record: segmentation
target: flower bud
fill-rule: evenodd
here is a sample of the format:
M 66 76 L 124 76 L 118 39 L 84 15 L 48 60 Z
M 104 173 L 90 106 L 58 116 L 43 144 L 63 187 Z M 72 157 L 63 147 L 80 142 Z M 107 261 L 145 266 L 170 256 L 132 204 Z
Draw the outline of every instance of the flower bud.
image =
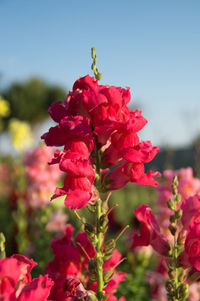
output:
M 170 231 L 173 236 L 174 236 L 177 230 L 177 228 L 175 226 L 171 225 L 170 224 L 169 229 Z
M 171 267 L 169 267 L 168 274 L 170 279 L 173 279 L 174 277 L 174 269 Z
M 170 221 L 172 224 L 175 223 L 176 219 L 175 215 L 171 215 L 170 217 Z
M 98 68 L 97 70 L 96 79 L 99 80 L 101 79 L 102 75 L 99 71 L 98 73 Z
M 88 269 L 91 274 L 95 274 L 96 272 L 96 263 L 95 259 L 90 259 L 90 261 L 88 263 Z
M 99 223 L 101 227 L 105 227 L 107 225 L 108 221 L 107 215 L 106 214 L 102 214 L 104 215 L 101 215 L 99 222 Z
M 103 265 L 103 258 L 101 257 L 97 257 L 99 258 L 96 258 L 97 263 L 101 266 Z
M 95 233 L 95 230 L 93 226 L 88 223 L 85 223 L 84 225 L 84 229 L 87 234 L 90 235 Z
M 183 210 L 179 209 L 175 212 L 175 216 L 177 220 L 178 219 L 182 216 L 182 211 Z
M 114 273 L 113 274 L 113 269 L 108 269 L 104 274 L 104 276 L 103 276 L 105 284 L 109 282 L 109 280 L 113 277 Z
M 178 236 L 177 242 L 179 246 L 183 246 L 185 242 L 185 236 L 182 236 L 182 234 L 180 232 Z
M 185 277 L 184 270 L 182 270 L 178 277 L 178 280 L 179 282 L 183 282 L 184 281 L 186 276 Z
M 94 292 L 92 291 L 88 291 L 87 301 L 98 301 L 98 300 Z
M 200 272 L 198 271 L 194 272 L 193 272 L 188 275 L 188 280 L 193 282 L 198 281 L 200 280 Z
M 176 207 L 173 200 L 171 199 L 170 198 L 167 202 L 167 204 L 168 208 L 172 210 L 173 212 L 176 208 Z
M 181 283 L 179 287 L 178 288 L 178 295 L 181 297 L 180 300 L 186 300 L 188 296 L 188 288 L 189 288 L 188 284 Z
M 93 204 L 93 206 L 89 204 L 87 206 L 88 211 L 92 213 L 95 213 L 95 206 Z
M 115 240 L 113 239 L 109 239 L 111 240 L 106 241 L 104 245 L 104 253 L 108 253 L 112 252 L 116 245 Z
M 178 205 L 181 201 L 181 195 L 179 194 L 177 194 L 175 198 L 175 201 Z
M 176 186 L 178 186 L 178 178 L 179 177 L 175 176 L 173 178 L 173 184 Z
M 168 294 L 172 294 L 174 290 L 175 286 L 175 281 L 173 280 L 168 280 L 166 283 L 166 290 L 170 293 Z
M 107 260 L 113 255 L 112 251 L 111 253 L 104 254 L 103 258 L 106 260 Z
M 178 193 L 177 187 L 174 183 L 173 185 L 172 183 L 171 188 L 173 195 L 177 195 Z

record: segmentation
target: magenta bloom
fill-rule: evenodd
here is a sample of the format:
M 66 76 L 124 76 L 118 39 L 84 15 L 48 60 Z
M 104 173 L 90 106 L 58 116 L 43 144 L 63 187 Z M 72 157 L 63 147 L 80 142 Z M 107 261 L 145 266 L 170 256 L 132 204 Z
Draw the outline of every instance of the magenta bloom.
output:
M 31 258 L 31 260 L 22 255 L 16 254 L 8 258 L 0 259 L 0 299 L 6 301 L 33 301 L 31 300 L 40 301 L 47 301 L 53 283 L 50 278 L 46 275 L 44 276 L 40 275 L 39 277 L 32 280 L 30 273 L 32 269 L 36 264 Z
M 135 233 L 129 238 L 134 241 L 133 242 L 131 248 L 132 249 L 138 246 L 146 246 L 151 245 L 155 251 L 162 255 L 166 255 L 170 248 L 167 241 L 160 231 L 160 228 L 154 216 L 150 207 L 144 204 L 135 210 L 135 215 L 138 221 L 142 223 L 140 229 L 140 234 Z
M 200 179 L 194 177 L 193 175 L 193 171 L 191 167 L 186 167 L 188 168 L 182 168 L 178 170 L 173 171 L 171 170 L 165 170 L 163 174 L 165 179 L 164 183 L 160 184 L 158 187 L 157 215 L 160 226 L 168 232 L 167 228 L 169 227 L 169 218 L 171 214 L 171 210 L 167 208 L 167 202 L 170 198 L 174 198 L 173 197 L 171 190 L 171 184 L 174 176 L 178 176 L 178 192 L 181 196 L 182 201 L 179 205 L 180 207 L 182 203 L 184 203 L 186 199 L 195 195 L 200 195 Z M 183 215 L 183 219 L 185 219 L 185 214 L 187 210 L 191 211 L 192 206 L 191 204 L 190 209 L 188 207 Z M 189 207 L 189 202 L 188 205 Z
M 97 151 L 99 154 L 99 163 L 101 170 L 102 186 L 103 190 L 112 190 L 121 188 L 129 182 L 145 185 L 151 185 L 155 186 L 159 183 L 153 179 L 159 175 L 159 173 L 150 171 L 145 173 L 144 164 L 152 160 L 158 151 L 158 147 L 153 147 L 150 141 L 144 142 L 140 142 L 138 133 L 145 125 L 148 121 L 141 115 L 141 111 L 130 111 L 127 105 L 131 98 L 129 88 L 125 89 L 119 87 L 99 85 L 95 79 L 88 75 L 77 80 L 74 84 L 72 91 L 68 94 L 64 103 L 58 102 L 53 103 L 49 109 L 49 113 L 54 121 L 58 123 L 55 127 L 51 127 L 48 132 L 42 136 L 48 146 L 63 146 L 63 151 L 56 151 L 50 164 L 59 164 L 60 170 L 67 174 L 66 175 L 63 188 L 57 188 L 54 194 L 53 199 L 62 195 L 66 196 L 65 201 L 65 205 L 72 209 L 81 208 L 85 206 L 90 202 L 92 205 L 97 196 L 94 185 L 95 177 L 94 163 Z
M 28 206 L 32 208 L 44 208 L 48 204 L 51 191 L 53 190 L 57 182 L 61 177 L 61 171 L 57 167 L 52 165 L 48 165 L 47 162 L 51 160 L 54 152 L 52 148 L 44 146 L 40 146 L 30 151 L 26 155 L 25 165 L 26 167 L 26 174 L 28 182 L 27 197 L 26 201 Z

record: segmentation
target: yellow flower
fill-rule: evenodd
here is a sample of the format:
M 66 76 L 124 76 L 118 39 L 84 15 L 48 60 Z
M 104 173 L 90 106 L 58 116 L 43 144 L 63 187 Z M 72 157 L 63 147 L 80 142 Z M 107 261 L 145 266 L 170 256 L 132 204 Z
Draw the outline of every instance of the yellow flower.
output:
M 9 116 L 10 112 L 10 106 L 8 102 L 9 101 L 4 100 L 0 95 L 0 115 L 1 117 L 5 117 Z
M 10 120 L 9 127 L 9 131 L 12 143 L 14 147 L 17 151 L 22 152 L 26 150 L 32 146 L 33 144 L 33 138 L 29 124 L 27 122 L 23 122 L 14 118 Z

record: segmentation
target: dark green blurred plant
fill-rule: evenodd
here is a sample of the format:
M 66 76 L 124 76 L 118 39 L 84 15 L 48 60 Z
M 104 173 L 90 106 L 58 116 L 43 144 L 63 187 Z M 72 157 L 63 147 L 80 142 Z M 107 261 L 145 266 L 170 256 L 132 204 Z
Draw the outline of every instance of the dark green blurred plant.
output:
M 10 103 L 10 107 L 11 113 L 7 120 L 13 117 L 18 119 L 28 121 L 32 124 L 43 120 L 49 117 L 47 111 L 51 103 L 55 101 L 62 101 L 65 99 L 67 92 L 61 86 L 57 85 L 49 85 L 43 80 L 39 78 L 32 78 L 27 81 L 23 82 L 19 82 L 13 83 L 7 89 L 2 92 L 3 97 Z
M 118 286 L 117 293 L 118 297 L 122 296 L 128 301 L 136 300 L 139 301 L 148 301 L 152 299 L 149 295 L 150 288 L 148 282 L 147 284 L 146 275 L 147 271 L 150 267 L 151 263 L 151 258 L 149 258 L 142 254 L 136 255 L 132 252 L 129 252 L 127 259 L 123 265 L 122 270 L 128 274 L 126 280 Z

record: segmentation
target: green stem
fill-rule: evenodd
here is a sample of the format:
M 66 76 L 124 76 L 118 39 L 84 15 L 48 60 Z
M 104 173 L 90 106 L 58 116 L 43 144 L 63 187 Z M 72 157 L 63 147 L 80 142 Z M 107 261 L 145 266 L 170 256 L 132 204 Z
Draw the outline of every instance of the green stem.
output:
M 178 278 L 177 263 L 177 256 L 178 258 L 177 253 L 177 232 L 175 232 L 174 237 L 174 242 L 173 255 L 174 263 L 173 261 L 175 276 L 174 278 L 175 282 L 175 290 L 177 293 L 178 283 Z M 175 297 L 175 301 L 178 301 L 177 297 L 176 299 Z M 177 226 L 177 223 L 176 224 Z
M 99 197 L 96 203 L 96 209 L 95 213 L 96 221 L 96 268 L 97 288 L 97 297 L 99 301 L 102 301 L 104 295 L 103 290 L 104 286 L 103 271 L 103 256 L 102 252 L 103 236 L 102 229 L 100 223 L 100 219 L 103 213 L 102 202 L 100 198 L 101 197 Z M 96 156 L 96 186 L 99 191 L 101 187 L 100 161 L 100 158 L 98 149 L 97 147 Z
M 101 200 L 99 199 L 96 204 L 96 220 L 97 230 L 96 235 L 97 239 L 96 252 L 96 268 L 97 286 L 97 296 L 99 301 L 103 300 L 103 289 L 104 285 L 103 274 L 103 267 L 102 248 L 103 236 L 101 230 L 99 222 L 100 220 L 101 214 L 102 216 Z

